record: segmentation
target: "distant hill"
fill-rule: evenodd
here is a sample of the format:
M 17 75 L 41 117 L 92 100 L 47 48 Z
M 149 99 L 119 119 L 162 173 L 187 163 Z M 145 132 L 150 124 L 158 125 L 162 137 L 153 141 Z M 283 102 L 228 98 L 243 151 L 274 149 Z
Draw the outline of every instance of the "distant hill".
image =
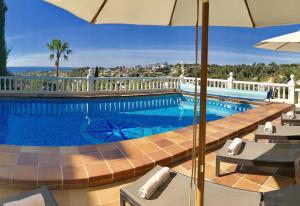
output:
M 240 64 L 238 65 L 221 65 L 213 64 L 209 65 L 208 74 L 208 78 L 227 79 L 230 72 L 233 72 L 235 79 L 240 80 L 249 81 L 270 82 L 283 83 L 287 83 L 291 74 L 295 74 L 295 81 L 299 80 L 300 85 L 300 64 L 277 64 L 273 62 L 269 64 L 259 63 L 254 63 L 251 65 Z M 99 77 L 103 76 L 108 77 L 127 77 L 125 76 L 133 77 L 146 76 L 144 77 L 167 76 L 172 76 L 177 77 L 181 75 L 181 64 L 171 64 L 166 67 L 160 68 L 154 70 L 148 67 L 142 67 L 142 66 L 130 68 L 121 67 L 111 68 L 109 69 L 99 68 Z M 18 75 L 28 75 L 51 76 L 55 76 L 55 70 L 52 68 L 31 68 L 25 67 L 22 72 L 13 72 L 13 74 Z M 63 68 L 60 71 L 60 76 L 71 77 L 86 77 L 88 73 L 88 67 L 86 68 Z M 194 64 L 185 64 L 185 76 L 190 77 L 194 77 Z M 18 71 L 22 70 L 22 68 L 18 70 L 15 67 L 14 71 Z M 200 71 L 198 71 L 198 76 L 200 76 Z

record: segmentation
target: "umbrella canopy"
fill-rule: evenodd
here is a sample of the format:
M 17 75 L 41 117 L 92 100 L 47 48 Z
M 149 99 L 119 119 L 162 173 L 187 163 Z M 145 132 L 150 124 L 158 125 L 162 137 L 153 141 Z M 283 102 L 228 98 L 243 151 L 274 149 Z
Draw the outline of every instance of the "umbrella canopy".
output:
M 299 52 L 300 52 L 300 31 L 296 31 L 298 32 L 295 32 L 280 36 L 264 40 L 255 45 L 256 48 L 266 49 L 271 50 L 280 51 Z
M 197 17 L 197 0 L 44 0 L 50 3 L 62 8 L 70 12 L 88 22 L 96 24 L 128 24 L 151 25 L 194 26 L 195 26 Z M 250 27 L 260 27 L 300 23 L 300 4 L 299 0 L 210 0 L 210 12 L 209 17 L 211 26 L 227 26 Z M 202 11 L 202 4 L 199 4 L 199 10 Z M 199 15 L 199 22 L 201 22 L 202 15 Z

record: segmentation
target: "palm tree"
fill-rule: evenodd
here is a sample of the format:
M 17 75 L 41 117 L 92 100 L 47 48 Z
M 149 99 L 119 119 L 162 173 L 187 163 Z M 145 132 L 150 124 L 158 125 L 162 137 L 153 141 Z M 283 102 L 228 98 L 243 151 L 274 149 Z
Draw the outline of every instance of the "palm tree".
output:
M 65 61 L 69 60 L 68 59 L 68 57 L 72 52 L 73 51 L 69 49 L 69 44 L 68 42 L 62 43 L 61 40 L 57 39 L 55 39 L 51 41 L 53 42 L 47 44 L 47 46 L 50 52 L 52 52 L 49 57 L 51 61 L 52 60 L 55 59 L 56 75 L 58 78 L 59 74 L 60 59 L 62 56 Z

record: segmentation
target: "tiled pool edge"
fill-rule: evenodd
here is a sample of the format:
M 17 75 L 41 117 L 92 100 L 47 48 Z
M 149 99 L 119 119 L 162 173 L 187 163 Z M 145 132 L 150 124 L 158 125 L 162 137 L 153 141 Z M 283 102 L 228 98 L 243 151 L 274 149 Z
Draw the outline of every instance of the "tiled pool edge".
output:
M 36 187 L 40 185 L 46 185 L 53 189 L 64 188 L 81 188 L 109 183 L 141 175 L 145 173 L 156 165 L 170 165 L 184 159 L 188 158 L 191 154 L 192 142 L 192 126 L 168 132 L 143 138 L 108 144 L 74 147 L 20 147 L 16 146 L 0 145 L 0 183 L 19 188 L 27 188 Z M 207 123 L 207 150 L 213 150 L 223 144 L 229 138 L 233 138 L 251 132 L 260 124 L 279 117 L 281 113 L 292 109 L 293 105 L 281 104 L 270 104 L 257 107 L 246 112 L 240 113 L 211 122 Z

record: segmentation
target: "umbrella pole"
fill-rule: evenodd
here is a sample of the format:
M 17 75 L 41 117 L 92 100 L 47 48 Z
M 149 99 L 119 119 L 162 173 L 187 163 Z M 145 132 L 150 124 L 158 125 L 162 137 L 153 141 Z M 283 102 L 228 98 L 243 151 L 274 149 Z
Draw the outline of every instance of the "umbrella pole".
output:
M 200 114 L 199 133 L 199 137 L 198 160 L 198 171 L 197 194 L 197 206 L 204 206 L 204 180 L 205 162 L 206 140 L 206 106 L 207 84 L 207 76 L 208 54 L 208 37 L 209 15 L 209 0 L 202 0 L 202 39 L 201 62 L 201 75 L 200 110 Z

